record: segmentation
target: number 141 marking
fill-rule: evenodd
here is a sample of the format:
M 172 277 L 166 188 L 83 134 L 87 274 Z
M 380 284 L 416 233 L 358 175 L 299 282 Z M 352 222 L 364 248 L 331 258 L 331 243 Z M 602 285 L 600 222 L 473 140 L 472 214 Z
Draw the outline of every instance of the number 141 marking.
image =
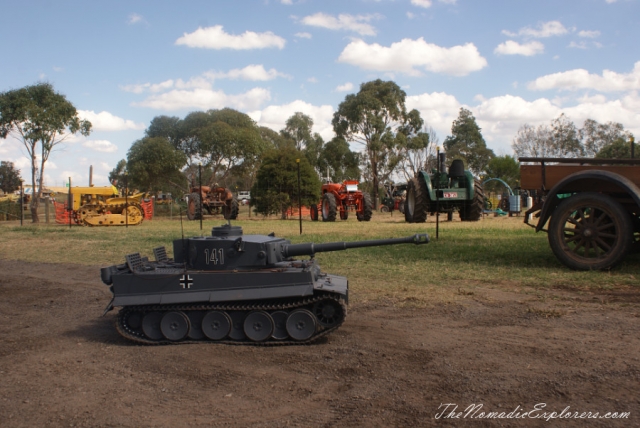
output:
M 206 264 L 210 264 L 211 263 L 215 265 L 219 265 L 217 264 L 223 265 L 224 263 L 224 259 L 223 255 L 224 253 L 223 249 L 205 249 L 204 252 L 205 252 L 205 256 Z

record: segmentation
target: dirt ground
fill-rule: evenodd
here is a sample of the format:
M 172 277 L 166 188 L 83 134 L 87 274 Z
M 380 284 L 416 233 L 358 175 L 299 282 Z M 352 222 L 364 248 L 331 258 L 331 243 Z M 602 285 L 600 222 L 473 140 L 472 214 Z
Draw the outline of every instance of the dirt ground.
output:
M 345 325 L 328 337 L 310 346 L 260 347 L 207 344 L 164 346 L 138 346 L 119 336 L 114 326 L 115 311 L 100 317 L 111 296 L 99 279 L 99 267 L 29 264 L 0 259 L 0 424 L 4 427 L 108 426 L 127 427 L 154 426 L 459 426 L 584 426 L 585 419 L 549 419 L 551 413 L 587 417 L 587 413 L 630 412 L 627 419 L 589 419 L 588 426 L 640 426 L 640 291 L 583 293 L 572 290 L 538 290 L 528 293 L 476 287 L 460 296 L 459 303 L 423 309 L 399 308 L 383 302 L 372 304 L 352 303 Z M 481 411 L 520 415 L 520 419 L 479 419 Z

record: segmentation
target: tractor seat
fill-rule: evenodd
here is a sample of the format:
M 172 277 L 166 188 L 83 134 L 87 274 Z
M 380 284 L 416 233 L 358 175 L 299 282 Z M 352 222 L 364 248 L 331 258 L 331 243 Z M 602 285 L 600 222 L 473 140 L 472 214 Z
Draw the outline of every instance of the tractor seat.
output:
M 449 168 L 449 175 L 448 173 L 449 178 L 460 178 L 464 177 L 464 164 L 462 160 L 460 159 L 456 159 L 454 160 L 453 160 Z

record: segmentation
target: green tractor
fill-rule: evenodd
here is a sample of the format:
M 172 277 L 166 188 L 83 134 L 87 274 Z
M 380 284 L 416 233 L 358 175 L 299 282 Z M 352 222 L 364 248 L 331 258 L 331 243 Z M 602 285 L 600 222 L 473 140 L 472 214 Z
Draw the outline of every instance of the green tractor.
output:
M 458 210 L 461 221 L 477 221 L 481 219 L 484 207 L 484 196 L 482 184 L 469 171 L 465 170 L 463 160 L 454 159 L 446 174 L 445 159 L 445 153 L 439 153 L 438 168 L 429 173 L 421 171 L 412 179 L 408 182 L 404 213 L 406 221 L 410 223 L 420 223 L 426 221 L 428 212 L 433 215 L 437 212 L 447 212 L 448 220 L 452 220 L 453 212 Z

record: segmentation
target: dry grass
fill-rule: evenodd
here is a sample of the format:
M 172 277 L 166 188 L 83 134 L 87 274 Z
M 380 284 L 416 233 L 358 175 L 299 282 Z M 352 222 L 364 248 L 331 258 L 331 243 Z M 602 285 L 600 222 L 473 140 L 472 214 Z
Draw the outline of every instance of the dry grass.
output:
M 399 305 L 423 306 L 436 302 L 453 302 L 465 295 L 472 295 L 476 286 L 528 291 L 542 288 L 558 288 L 578 290 L 637 288 L 638 254 L 631 255 L 626 262 L 611 272 L 576 272 L 568 270 L 557 261 L 550 250 L 544 233 L 538 233 L 522 223 L 522 217 L 504 218 L 488 217 L 479 222 L 440 221 L 439 239 L 435 240 L 436 224 L 432 217 L 425 224 L 407 224 L 400 214 L 376 214 L 371 222 L 359 222 L 355 219 L 330 223 L 303 221 L 303 235 L 299 234 L 298 220 L 266 219 L 254 216 L 248 218 L 246 208 L 234 224 L 243 227 L 245 234 L 267 234 L 272 232 L 295 243 L 365 240 L 408 236 L 417 233 L 429 233 L 432 241 L 426 245 L 401 245 L 360 249 L 315 255 L 323 270 L 348 277 L 354 297 L 360 301 L 384 299 Z M 101 266 L 122 262 L 125 254 L 137 252 L 150 256 L 154 247 L 165 245 L 171 254 L 171 241 L 181 237 L 181 222 L 177 216 L 172 219 L 156 219 L 135 227 L 88 228 L 41 224 L 37 226 L 25 223 L 21 228 L 17 222 L 0 222 L 0 258 L 49 263 L 70 263 Z M 199 221 L 182 221 L 185 236 L 209 235 L 212 227 L 224 224 L 221 217 L 204 219 L 202 232 Z

